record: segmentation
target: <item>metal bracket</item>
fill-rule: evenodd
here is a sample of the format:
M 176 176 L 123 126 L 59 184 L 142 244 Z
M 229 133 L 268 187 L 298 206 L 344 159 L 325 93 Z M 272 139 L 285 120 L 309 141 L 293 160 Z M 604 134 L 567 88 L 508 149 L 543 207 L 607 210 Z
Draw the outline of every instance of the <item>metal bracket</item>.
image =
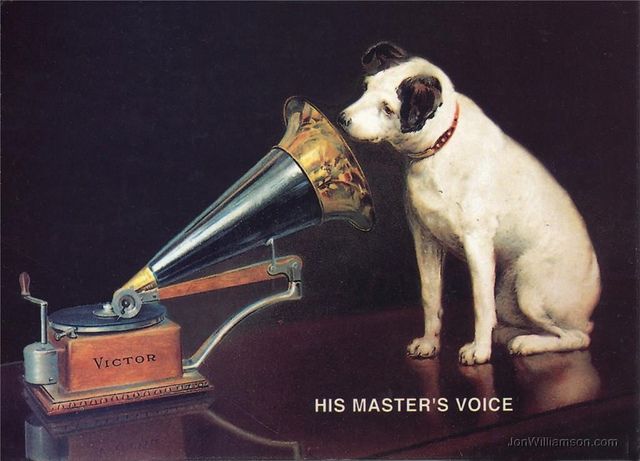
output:
M 279 262 L 276 257 L 274 238 L 270 238 L 266 243 L 267 246 L 270 246 L 272 255 L 271 264 L 268 269 L 268 273 L 273 276 L 281 275 L 285 275 L 289 281 L 301 281 L 302 275 L 301 273 L 302 269 L 302 263 L 300 257 L 294 256 L 287 258 L 281 258 Z
M 285 275 L 288 280 L 288 286 L 286 290 L 266 297 L 248 305 L 242 309 L 221 325 L 205 340 L 197 351 L 188 359 L 183 360 L 183 372 L 196 371 L 212 351 L 233 328 L 245 318 L 263 308 L 283 302 L 294 301 L 302 298 L 302 261 L 300 257 L 296 256 L 291 256 L 284 258 L 280 258 L 279 262 L 276 262 L 275 251 L 272 238 L 267 243 L 272 249 L 272 263 L 268 269 L 268 273 L 273 276 L 280 275 Z
M 140 297 L 142 301 L 142 303 L 152 303 L 157 301 L 160 299 L 159 294 L 159 290 L 156 288 L 153 289 L 140 292 L 139 293 Z
M 77 338 L 77 334 L 76 333 L 77 328 L 75 327 L 69 327 L 55 333 L 55 338 L 57 341 L 61 340 L 65 336 L 71 339 L 73 339 Z

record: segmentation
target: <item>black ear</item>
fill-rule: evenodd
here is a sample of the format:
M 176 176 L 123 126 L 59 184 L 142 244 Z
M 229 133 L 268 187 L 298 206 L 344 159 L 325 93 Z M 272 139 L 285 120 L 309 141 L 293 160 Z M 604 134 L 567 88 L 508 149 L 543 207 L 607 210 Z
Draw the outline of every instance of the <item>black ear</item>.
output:
M 400 112 L 401 130 L 404 133 L 418 131 L 423 128 L 426 121 L 434 116 L 436 111 L 442 104 L 442 92 L 441 85 L 438 79 L 434 77 L 417 76 L 405 79 L 399 86 L 397 90 L 397 94 L 401 104 Z
M 362 64 L 367 75 L 372 75 L 395 65 L 407 59 L 408 57 L 407 53 L 401 48 L 394 44 L 389 42 L 380 42 L 367 50 L 362 58 Z

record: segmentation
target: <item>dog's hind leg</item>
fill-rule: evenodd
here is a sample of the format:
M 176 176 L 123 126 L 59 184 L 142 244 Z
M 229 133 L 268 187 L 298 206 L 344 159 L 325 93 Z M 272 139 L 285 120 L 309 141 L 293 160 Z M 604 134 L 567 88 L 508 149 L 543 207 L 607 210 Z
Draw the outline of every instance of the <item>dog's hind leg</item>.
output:
M 499 344 L 506 346 L 514 337 L 524 335 L 530 334 L 533 329 L 531 324 L 519 310 L 515 285 L 516 279 L 516 273 L 515 269 L 511 267 L 507 267 L 502 272 L 496 285 L 496 312 L 498 322 L 492 333 L 493 342 Z
M 578 350 L 587 348 L 590 343 L 590 339 L 587 334 L 578 330 L 567 330 L 557 327 L 556 331 L 556 335 L 522 335 L 514 337 L 508 344 L 508 349 L 511 354 L 518 355 L 529 355 L 547 352 L 562 352 Z
M 501 272 L 496 285 L 496 299 L 495 299 L 497 319 L 499 324 L 506 326 L 521 328 L 525 330 L 533 328 L 528 319 L 522 313 L 518 305 L 516 285 L 516 279 L 517 275 L 514 268 L 510 267 Z
M 442 289 L 442 274 L 444 262 L 445 251 L 441 244 L 421 226 L 413 221 L 410 215 L 409 220 L 414 238 L 417 261 L 420 275 L 422 300 L 424 312 L 424 335 L 413 340 L 407 347 L 407 353 L 414 357 L 431 357 L 438 354 L 440 347 L 440 338 L 442 307 L 441 303 Z
M 600 294 L 599 270 L 595 254 L 582 247 L 577 248 L 573 253 L 568 252 L 571 242 L 562 247 L 565 251 L 560 257 L 558 251 L 553 251 L 543 248 L 532 250 L 520 256 L 513 266 L 517 269 L 516 290 L 519 309 L 532 325 L 529 334 L 518 336 L 509 342 L 508 347 L 511 353 L 525 355 L 545 352 L 568 351 L 583 349 L 589 346 L 593 325 L 590 318 Z
M 555 321 L 546 311 L 544 307 L 544 300 L 540 294 L 533 289 L 518 287 L 518 302 L 521 310 L 537 330 L 542 330 L 544 334 L 529 334 L 516 336 L 508 342 L 507 348 L 511 354 L 520 355 L 528 355 L 546 352 L 557 352 L 578 350 L 588 347 L 590 343 L 589 335 L 585 332 L 574 328 L 564 328 L 558 325 Z

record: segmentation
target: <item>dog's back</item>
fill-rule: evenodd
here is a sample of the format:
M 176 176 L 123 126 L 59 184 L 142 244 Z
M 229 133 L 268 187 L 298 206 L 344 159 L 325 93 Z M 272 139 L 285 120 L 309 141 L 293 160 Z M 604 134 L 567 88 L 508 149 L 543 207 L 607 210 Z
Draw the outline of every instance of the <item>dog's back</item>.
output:
M 466 203 L 471 212 L 466 212 L 465 222 L 471 228 L 480 220 L 487 226 L 490 220 L 495 224 L 494 247 L 499 266 L 505 269 L 512 268 L 516 270 L 519 284 L 535 283 L 544 293 L 546 309 L 551 313 L 572 312 L 562 323 L 584 330 L 588 328 L 586 322 L 598 301 L 600 292 L 600 278 L 597 260 L 583 219 L 569 195 L 541 163 L 522 146 L 501 131 L 468 97 L 457 94 L 461 105 L 460 126 L 471 125 L 476 129 L 466 130 L 457 149 L 451 148 L 451 164 L 468 172 L 467 180 L 451 187 L 461 187 L 457 200 L 461 205 Z M 433 171 L 437 176 L 443 172 Z

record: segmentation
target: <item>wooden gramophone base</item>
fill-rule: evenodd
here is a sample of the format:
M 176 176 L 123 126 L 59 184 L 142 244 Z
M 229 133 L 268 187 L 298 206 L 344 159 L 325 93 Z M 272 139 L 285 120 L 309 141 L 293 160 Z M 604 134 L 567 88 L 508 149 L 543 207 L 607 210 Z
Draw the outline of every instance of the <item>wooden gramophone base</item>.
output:
M 198 371 L 185 373 L 179 377 L 127 386 L 104 388 L 96 390 L 68 393 L 63 392 L 57 384 L 45 385 L 35 385 L 25 384 L 26 388 L 48 415 L 55 415 L 113 406 L 199 392 L 211 391 L 213 388 L 207 379 L 202 376 Z

